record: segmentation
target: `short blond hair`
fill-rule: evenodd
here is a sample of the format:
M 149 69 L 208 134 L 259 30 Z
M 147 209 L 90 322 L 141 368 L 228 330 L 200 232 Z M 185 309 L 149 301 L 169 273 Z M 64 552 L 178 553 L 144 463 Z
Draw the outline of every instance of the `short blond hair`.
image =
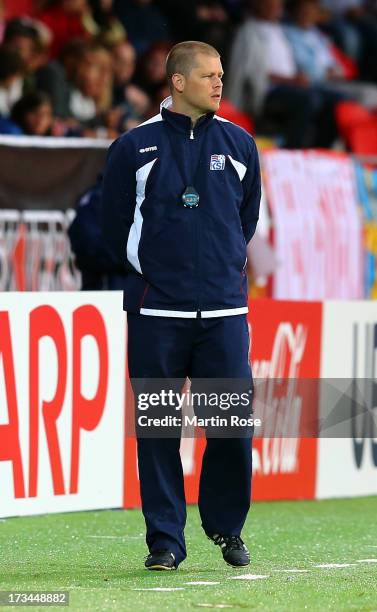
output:
M 169 85 L 172 90 L 172 76 L 177 73 L 187 76 L 195 65 L 195 59 L 197 54 L 202 54 L 209 55 L 213 57 L 220 57 L 220 55 L 214 47 L 206 43 L 199 41 L 184 41 L 173 46 L 168 55 L 166 61 L 166 73 Z

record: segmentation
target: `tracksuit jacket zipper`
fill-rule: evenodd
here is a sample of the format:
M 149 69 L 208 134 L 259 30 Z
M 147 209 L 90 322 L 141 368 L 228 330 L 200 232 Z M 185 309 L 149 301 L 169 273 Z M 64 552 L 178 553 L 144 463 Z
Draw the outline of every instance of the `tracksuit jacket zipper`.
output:
M 194 240 L 195 265 L 197 281 L 197 306 L 196 310 L 198 319 L 201 318 L 201 287 L 200 264 L 199 244 L 200 240 L 200 226 L 198 217 L 200 205 L 201 205 L 199 201 L 199 206 L 191 211 L 195 216 L 193 220 Z M 189 139 L 190 141 L 194 140 L 194 131 L 191 127 L 190 131 L 190 135 Z

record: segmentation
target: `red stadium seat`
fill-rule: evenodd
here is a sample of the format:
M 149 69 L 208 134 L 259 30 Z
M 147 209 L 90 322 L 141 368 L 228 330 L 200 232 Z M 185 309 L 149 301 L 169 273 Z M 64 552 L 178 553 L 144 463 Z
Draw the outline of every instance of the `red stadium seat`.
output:
M 255 135 L 255 126 L 250 116 L 236 108 L 231 102 L 224 98 L 221 102 L 218 115 L 226 119 L 235 123 L 243 128 L 248 132 Z
M 31 0 L 7 0 L 5 3 L 5 14 L 7 19 L 24 16 L 27 15 L 31 15 L 35 14 L 35 5 L 36 3 Z
M 363 155 L 377 155 L 377 117 L 371 117 L 368 122 L 363 122 L 352 127 L 349 135 L 350 147 L 353 153 Z
M 341 66 L 343 71 L 343 75 L 345 79 L 349 80 L 356 79 L 358 75 L 358 69 L 357 65 L 354 60 L 343 52 L 340 48 L 333 44 L 332 44 L 330 48 L 332 54 L 334 58 Z
M 370 112 L 363 106 L 356 102 L 349 101 L 345 101 L 337 104 L 335 112 L 338 128 L 341 135 L 347 146 L 350 146 L 350 132 L 356 126 L 369 122 L 372 116 Z

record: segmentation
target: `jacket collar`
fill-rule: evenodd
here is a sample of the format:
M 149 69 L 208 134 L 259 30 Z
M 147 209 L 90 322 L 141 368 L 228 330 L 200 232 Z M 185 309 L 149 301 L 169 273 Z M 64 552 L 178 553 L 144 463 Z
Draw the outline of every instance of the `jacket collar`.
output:
M 163 119 L 168 125 L 181 132 L 189 136 L 192 130 L 191 119 L 189 116 L 171 111 L 170 109 L 172 105 L 172 98 L 169 96 L 163 100 L 160 106 L 161 115 Z M 197 135 L 206 129 L 216 113 L 212 112 L 209 112 L 198 119 L 193 130 L 193 136 Z

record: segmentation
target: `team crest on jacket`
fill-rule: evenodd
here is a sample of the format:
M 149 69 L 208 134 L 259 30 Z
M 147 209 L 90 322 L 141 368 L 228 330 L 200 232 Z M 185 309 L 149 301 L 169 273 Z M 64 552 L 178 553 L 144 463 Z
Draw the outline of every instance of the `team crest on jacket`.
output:
M 225 166 L 225 155 L 221 155 L 216 154 L 212 155 L 211 154 L 210 165 L 210 170 L 224 170 Z

